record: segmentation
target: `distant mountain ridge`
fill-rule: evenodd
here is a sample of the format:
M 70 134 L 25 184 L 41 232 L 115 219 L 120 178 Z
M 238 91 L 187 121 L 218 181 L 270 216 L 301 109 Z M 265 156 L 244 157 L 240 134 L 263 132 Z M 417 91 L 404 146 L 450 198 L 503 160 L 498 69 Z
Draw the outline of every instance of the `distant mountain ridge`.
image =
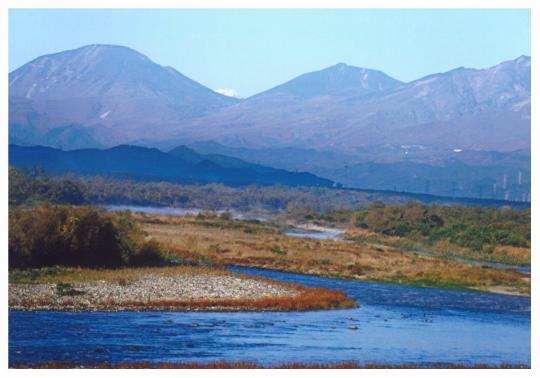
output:
M 340 63 L 322 70 L 308 73 L 299 76 L 285 83 L 251 97 L 253 99 L 270 96 L 276 94 L 289 95 L 301 98 L 306 98 L 322 96 L 351 97 L 356 96 L 362 96 L 374 93 L 379 93 L 393 89 L 403 84 L 401 81 L 394 79 L 380 71 L 350 66 L 344 63 Z
M 41 144 L 69 149 L 85 147 L 104 147 L 127 143 L 152 146 L 174 146 L 198 141 L 213 140 L 232 147 L 287 147 L 331 149 L 354 154 L 361 148 L 385 144 L 411 144 L 442 148 L 503 151 L 530 148 L 530 57 L 525 56 L 485 69 L 460 68 L 404 83 L 379 71 L 339 64 L 300 76 L 273 88 L 243 100 L 221 95 L 188 78 L 170 67 L 160 66 L 136 51 L 123 46 L 92 45 L 40 57 L 9 73 L 10 105 L 9 113 L 10 142 L 21 144 Z
M 401 192 L 433 194 L 451 197 L 486 198 L 530 202 L 531 190 L 531 179 L 530 150 L 507 152 L 460 150 L 438 150 L 428 149 L 421 146 L 376 146 L 364 149 L 356 155 L 346 154 L 330 150 L 317 150 L 305 148 L 283 147 L 256 149 L 228 147 L 212 141 L 192 143 L 188 146 L 199 153 L 217 153 L 260 164 L 293 171 L 308 171 L 320 176 L 339 182 L 346 187 Z
M 294 172 L 248 163 L 238 159 L 220 155 L 206 155 L 198 154 L 186 147 L 174 149 L 168 153 L 156 149 L 125 145 L 103 150 L 97 149 L 85 149 L 65 151 L 49 147 L 39 146 L 30 147 L 9 145 L 9 164 L 16 167 L 25 168 L 40 166 L 48 173 L 59 174 L 73 173 L 80 174 L 97 174 L 151 181 L 164 181 L 193 184 L 199 184 L 216 182 L 231 185 L 244 185 L 257 184 L 264 185 L 315 186 L 332 187 L 336 183 L 305 172 Z
M 386 144 L 405 145 L 414 144 L 446 149 L 451 148 L 477 150 L 511 151 L 530 147 L 530 58 L 523 56 L 487 69 L 472 69 L 460 68 L 444 73 L 430 75 L 409 83 L 401 83 L 380 73 L 372 86 L 356 81 L 356 92 L 344 85 L 341 92 L 328 87 L 327 78 L 332 77 L 336 83 L 353 81 L 349 78 L 358 72 L 365 72 L 368 78 L 377 72 L 339 65 L 310 74 L 303 75 L 284 84 L 208 115 L 194 120 L 192 126 L 187 126 L 177 134 L 178 138 L 200 140 L 214 140 L 226 145 L 237 147 L 305 147 L 322 149 L 329 148 L 354 154 L 359 148 Z M 310 92 L 314 87 L 319 89 L 319 95 Z

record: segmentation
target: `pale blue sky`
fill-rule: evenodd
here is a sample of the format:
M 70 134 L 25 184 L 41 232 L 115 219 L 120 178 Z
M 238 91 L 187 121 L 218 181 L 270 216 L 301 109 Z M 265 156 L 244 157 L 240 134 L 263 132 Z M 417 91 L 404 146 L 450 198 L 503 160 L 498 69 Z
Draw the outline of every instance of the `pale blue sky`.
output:
M 9 11 L 9 67 L 10 71 L 41 55 L 98 43 L 123 45 L 136 49 L 157 63 L 172 66 L 189 77 L 211 88 L 234 88 L 243 98 L 282 83 L 300 74 L 320 69 L 341 62 L 362 67 L 378 69 L 400 80 L 410 81 L 432 73 L 445 71 L 461 66 L 479 68 L 488 67 L 523 54 L 530 55 L 530 10 L 475 10 L 366 10 L 362 9 L 348 10 L 165 10 L 16 10 Z

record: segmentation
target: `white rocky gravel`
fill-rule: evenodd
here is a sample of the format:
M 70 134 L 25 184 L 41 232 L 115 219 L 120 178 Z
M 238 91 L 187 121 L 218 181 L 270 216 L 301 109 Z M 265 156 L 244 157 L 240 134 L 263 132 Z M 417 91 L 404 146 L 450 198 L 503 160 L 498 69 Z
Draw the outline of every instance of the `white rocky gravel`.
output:
M 296 296 L 298 292 L 293 289 L 269 282 L 252 278 L 229 275 L 189 274 L 165 275 L 152 273 L 143 275 L 134 281 L 125 283 L 101 281 L 93 282 L 75 283 L 71 285 L 78 293 L 74 295 L 58 295 L 56 284 L 9 284 L 9 306 L 10 310 L 38 311 L 42 310 L 73 311 L 107 311 L 130 310 L 130 302 L 144 303 L 150 301 L 155 303 L 145 308 L 139 306 L 136 310 L 173 310 L 175 305 L 168 305 L 161 308 L 155 301 L 178 301 L 201 300 L 234 299 L 249 300 L 272 297 Z M 182 304 L 183 309 L 191 309 Z

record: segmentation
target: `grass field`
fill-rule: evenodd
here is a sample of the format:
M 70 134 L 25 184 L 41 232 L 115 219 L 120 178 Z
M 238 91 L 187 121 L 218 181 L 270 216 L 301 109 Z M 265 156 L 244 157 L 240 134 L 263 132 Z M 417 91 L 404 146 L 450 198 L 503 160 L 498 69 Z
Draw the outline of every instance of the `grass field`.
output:
M 280 234 L 277 226 L 265 223 L 214 218 L 199 219 L 195 217 L 177 217 L 136 215 L 144 230 L 164 245 L 168 252 L 183 260 L 203 261 L 221 264 L 258 267 L 302 273 L 371 281 L 394 283 L 419 286 L 477 290 L 530 295 L 530 277 L 513 270 L 498 270 L 487 267 L 467 264 L 439 257 L 421 256 L 391 247 L 357 242 L 305 239 L 289 237 Z

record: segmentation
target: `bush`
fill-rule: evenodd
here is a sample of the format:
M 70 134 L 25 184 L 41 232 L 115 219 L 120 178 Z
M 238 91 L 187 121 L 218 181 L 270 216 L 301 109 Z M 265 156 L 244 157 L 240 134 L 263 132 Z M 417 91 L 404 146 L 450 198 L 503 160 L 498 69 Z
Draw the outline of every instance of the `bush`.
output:
M 418 240 L 424 238 L 431 243 L 441 240 L 446 240 L 459 246 L 488 253 L 492 252 L 497 245 L 505 245 L 517 247 L 530 247 L 530 210 L 498 209 L 481 208 L 458 206 L 429 206 L 411 202 L 404 205 L 387 205 L 376 203 L 366 209 L 362 209 L 352 213 L 351 219 L 354 225 L 375 232 L 391 236 L 408 237 Z
M 128 261 L 129 265 L 134 266 L 155 266 L 164 264 L 165 261 L 161 251 L 160 245 L 154 239 L 144 242 L 138 246 L 132 254 L 128 257 Z
M 287 250 L 282 248 L 278 246 L 273 246 L 271 249 L 272 252 L 277 255 L 284 256 L 287 254 Z
M 156 242 L 146 242 L 142 240 L 142 234 L 128 213 L 109 213 L 90 207 L 52 206 L 47 204 L 33 209 L 12 209 L 9 214 L 9 268 L 33 268 L 51 266 L 112 267 L 155 264 L 162 259 Z

